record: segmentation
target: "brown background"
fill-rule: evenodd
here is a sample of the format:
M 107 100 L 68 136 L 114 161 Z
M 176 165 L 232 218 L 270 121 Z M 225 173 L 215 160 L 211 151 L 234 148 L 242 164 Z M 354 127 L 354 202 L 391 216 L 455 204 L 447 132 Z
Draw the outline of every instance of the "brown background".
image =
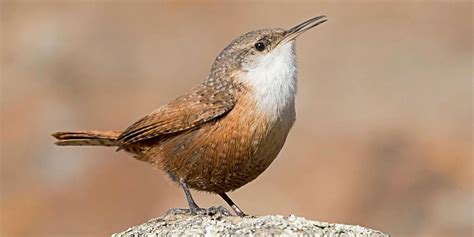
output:
M 327 14 L 329 21 L 298 38 L 299 90 L 297 101 L 297 121 L 282 152 L 269 169 L 255 181 L 230 195 L 247 212 L 253 214 L 295 214 L 322 221 L 364 225 L 398 236 L 472 236 L 473 205 L 472 128 L 472 3 L 468 1 L 366 2 L 225 2 L 132 2 L 55 1 L 1 2 L 1 129 L 1 236 L 104 236 L 161 215 L 167 208 L 187 206 L 182 193 L 162 172 L 158 172 L 145 163 L 133 160 L 127 154 L 104 148 L 69 148 L 53 146 L 50 132 L 67 129 L 123 129 L 140 117 L 177 96 L 205 78 L 214 58 L 232 39 L 250 30 L 269 27 L 290 27 L 313 16 Z M 194 193 L 199 204 L 205 206 L 225 204 L 220 198 L 204 193 Z

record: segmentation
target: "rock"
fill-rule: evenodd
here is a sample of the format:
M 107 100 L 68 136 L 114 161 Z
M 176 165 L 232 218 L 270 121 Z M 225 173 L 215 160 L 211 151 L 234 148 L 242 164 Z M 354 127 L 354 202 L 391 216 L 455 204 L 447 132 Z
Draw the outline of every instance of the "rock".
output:
M 227 216 L 219 214 L 211 215 L 194 215 L 173 213 L 171 212 L 162 217 L 150 220 L 143 224 L 129 228 L 129 229 L 120 233 L 113 234 L 112 237 L 130 237 L 153 236 L 183 236 L 181 235 L 194 236 L 198 235 L 205 236 L 230 235 L 234 236 L 249 235 L 257 236 L 278 235 L 290 236 L 295 235 L 318 236 L 343 236 L 352 237 L 356 236 L 371 237 L 383 237 L 387 235 L 378 231 L 359 226 L 346 225 L 342 224 L 334 224 L 316 221 L 311 221 L 304 218 L 291 215 L 287 217 L 279 215 L 238 217 L 236 216 Z

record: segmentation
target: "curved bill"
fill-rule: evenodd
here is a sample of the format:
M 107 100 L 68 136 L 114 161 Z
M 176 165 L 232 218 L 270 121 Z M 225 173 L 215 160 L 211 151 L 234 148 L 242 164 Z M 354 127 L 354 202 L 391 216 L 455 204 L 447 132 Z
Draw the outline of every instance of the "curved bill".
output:
M 286 33 L 285 37 L 281 40 L 279 44 L 288 42 L 294 39 L 301 34 L 314 27 L 318 25 L 327 21 L 327 17 L 325 15 L 321 15 L 308 20 L 286 31 Z

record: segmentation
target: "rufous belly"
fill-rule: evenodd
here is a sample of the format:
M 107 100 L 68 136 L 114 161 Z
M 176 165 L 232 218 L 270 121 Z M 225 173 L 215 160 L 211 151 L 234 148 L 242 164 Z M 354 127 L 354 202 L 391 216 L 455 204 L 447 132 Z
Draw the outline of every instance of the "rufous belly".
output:
M 238 188 L 253 180 L 265 170 L 277 156 L 283 146 L 289 131 L 294 121 L 294 108 L 290 109 L 285 116 L 272 120 L 255 110 L 255 104 L 249 100 L 241 99 L 236 105 L 232 111 L 215 121 L 203 125 L 195 129 L 166 137 L 162 137 L 156 141 L 152 141 L 148 149 L 143 150 L 137 158 L 141 160 L 147 161 L 169 173 L 173 179 L 182 179 L 192 188 L 217 193 L 227 192 Z

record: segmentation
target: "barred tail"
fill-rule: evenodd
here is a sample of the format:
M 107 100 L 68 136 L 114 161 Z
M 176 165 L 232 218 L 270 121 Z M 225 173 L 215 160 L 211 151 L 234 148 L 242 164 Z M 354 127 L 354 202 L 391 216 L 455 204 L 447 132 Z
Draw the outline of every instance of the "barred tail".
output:
M 116 141 L 121 133 L 120 131 L 68 131 L 66 132 L 56 132 L 51 135 L 57 139 L 55 143 L 56 145 L 67 146 L 117 146 Z

